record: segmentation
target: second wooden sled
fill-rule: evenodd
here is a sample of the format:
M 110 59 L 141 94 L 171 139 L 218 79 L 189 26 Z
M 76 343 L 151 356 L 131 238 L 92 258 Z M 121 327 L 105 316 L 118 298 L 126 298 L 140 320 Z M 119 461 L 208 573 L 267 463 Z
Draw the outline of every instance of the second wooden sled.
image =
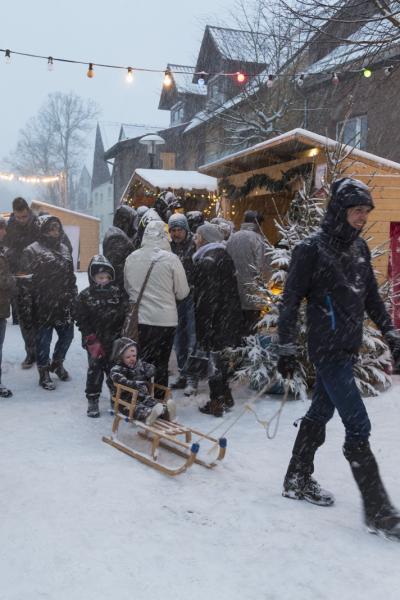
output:
M 147 425 L 143 422 L 134 419 L 134 415 L 138 394 L 137 390 L 120 384 L 116 384 L 116 393 L 113 398 L 114 404 L 114 419 L 112 427 L 112 435 L 102 437 L 103 441 L 108 444 L 143 463 L 171 476 L 177 475 L 185 471 L 195 463 L 208 468 L 212 468 L 225 457 L 227 442 L 225 438 L 214 438 L 190 427 L 158 418 L 152 425 Z M 151 443 L 151 453 L 147 455 L 129 446 L 118 439 L 118 432 L 121 422 L 127 422 L 137 429 L 137 434 Z M 179 467 L 170 467 L 158 461 L 158 451 L 160 447 L 183 458 L 184 462 Z M 200 443 L 193 441 L 193 435 L 211 444 L 211 449 L 218 448 L 218 454 L 215 460 L 209 461 L 199 458 Z M 165 402 L 171 397 L 171 389 L 153 383 L 152 396 L 155 388 L 163 389 Z M 130 397 L 128 400 L 122 399 L 122 392 L 128 393 Z M 121 409 L 125 410 L 125 414 L 120 413 Z

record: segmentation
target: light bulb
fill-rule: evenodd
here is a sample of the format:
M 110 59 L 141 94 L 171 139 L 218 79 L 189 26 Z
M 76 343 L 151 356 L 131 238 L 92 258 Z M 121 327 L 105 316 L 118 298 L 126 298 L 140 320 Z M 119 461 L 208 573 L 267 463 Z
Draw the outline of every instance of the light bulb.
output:
M 369 78 L 372 76 L 372 72 L 371 69 L 367 68 L 364 68 L 363 71 L 363 75 L 365 78 Z
M 8 49 L 6 49 L 5 52 L 5 61 L 8 65 L 11 61 L 11 51 Z
M 298 77 L 297 81 L 297 85 L 300 87 L 302 87 L 304 84 L 304 74 L 302 74 Z
M 127 71 L 126 80 L 128 83 L 132 83 L 133 81 L 133 69 L 130 67 L 128 67 Z
M 54 66 L 53 59 L 50 55 L 48 58 L 48 69 L 49 71 L 53 71 L 54 70 Z
M 274 84 L 274 79 L 275 79 L 274 75 L 270 75 L 272 74 L 268 75 L 267 86 L 268 88 L 272 88 Z
M 169 69 L 168 69 L 165 71 L 163 85 L 168 88 L 169 87 L 172 85 L 172 78 L 171 73 Z
M 393 71 L 394 67 L 392 65 L 390 66 L 385 67 L 384 72 L 386 77 L 389 77 Z
M 94 74 L 93 63 L 89 63 L 89 67 L 87 73 L 87 77 L 89 78 L 93 78 L 94 76 Z
M 332 80 L 331 80 L 333 85 L 335 85 L 335 86 L 339 84 L 339 78 L 337 74 L 338 73 L 333 73 L 332 76 Z
M 236 78 L 239 83 L 243 83 L 245 81 L 246 77 L 243 73 L 239 72 L 236 73 Z
M 205 85 L 205 81 L 204 78 L 200 77 L 197 82 L 200 87 L 204 86 Z

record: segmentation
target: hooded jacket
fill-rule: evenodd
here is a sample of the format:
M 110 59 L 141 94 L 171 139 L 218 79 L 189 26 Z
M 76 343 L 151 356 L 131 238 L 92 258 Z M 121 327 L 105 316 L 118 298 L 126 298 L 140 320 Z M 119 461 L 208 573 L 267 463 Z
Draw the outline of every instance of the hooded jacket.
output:
M 8 253 L 8 248 L 1 243 L 0 244 L 0 319 L 4 319 L 10 317 L 10 310 L 11 296 L 15 289 L 15 285 L 14 280 L 10 273 Z
M 364 315 L 365 311 L 371 319 L 384 334 L 394 328 L 391 319 L 379 294 L 377 283 L 372 267 L 370 251 L 366 243 L 360 236 L 360 231 L 350 226 L 347 220 L 347 209 L 353 206 L 369 206 L 372 210 L 373 204 L 368 188 L 360 182 L 350 179 L 342 179 L 332 185 L 331 198 L 319 232 L 303 241 L 295 247 L 289 268 L 281 305 L 278 328 L 280 344 L 295 344 L 297 336 L 296 325 L 299 307 L 303 299 L 307 299 L 307 330 L 309 354 L 312 361 L 316 363 L 349 358 L 359 352 L 362 341 Z
M 115 272 L 115 283 L 123 290 L 123 273 L 125 261 L 127 257 L 134 249 L 134 245 L 132 238 L 135 232 L 136 212 L 131 207 L 123 205 L 118 208 L 115 213 L 113 222 L 113 226 L 109 227 L 104 236 L 103 243 L 103 251 L 104 255 L 110 262 L 114 268 Z
M 18 273 L 21 269 L 22 254 L 25 248 L 39 239 L 40 229 L 37 216 L 29 209 L 29 218 L 27 223 L 23 225 L 16 220 L 14 213 L 11 214 L 7 224 L 7 232 L 5 244 L 9 249 L 9 264 L 12 273 Z
M 180 260 L 171 250 L 166 229 L 167 225 L 161 221 L 150 221 L 144 232 L 141 248 L 133 252 L 127 259 L 125 264 L 124 275 L 125 288 L 131 302 L 136 302 L 139 294 L 152 261 L 155 263 L 144 291 L 139 308 L 139 324 L 143 324 L 164 327 L 176 327 L 178 322 L 176 301 L 185 298 L 189 293 L 189 288 L 185 272 Z
M 67 247 L 57 238 L 51 238 L 44 234 L 53 221 L 59 223 L 61 232 L 61 224 L 58 218 L 50 215 L 45 215 L 38 218 L 38 222 L 40 227 L 39 240 L 31 244 L 24 250 L 21 263 L 22 270 L 31 277 L 29 285 L 24 286 L 21 292 L 25 296 L 19 301 L 20 307 L 20 316 L 27 327 L 64 325 L 71 322 L 77 294 L 76 282 L 71 255 Z
M 83 345 L 87 336 L 94 334 L 101 343 L 107 356 L 110 356 L 114 341 L 119 338 L 124 321 L 127 304 L 126 294 L 120 288 L 114 284 L 114 269 L 110 262 L 102 255 L 96 255 L 91 260 L 88 269 L 89 286 L 80 292 L 77 300 L 76 311 L 76 323 L 82 335 Z M 112 278 L 111 282 L 103 286 L 97 285 L 94 279 L 95 272 L 109 272 Z
M 137 348 L 137 344 L 128 338 L 123 337 L 116 340 L 113 347 L 112 358 L 113 365 L 110 372 L 110 376 L 114 384 L 119 383 L 128 387 L 138 390 L 140 395 L 139 399 L 149 394 L 149 385 L 153 376 L 155 371 L 154 366 L 149 363 L 143 361 L 138 358 L 135 367 L 131 368 L 123 364 L 122 354 L 129 348 L 133 346 Z M 122 397 L 130 397 L 125 395 L 123 392 Z
M 242 316 L 234 265 L 222 242 L 216 242 L 204 245 L 193 255 L 194 267 L 194 296 L 196 327 L 196 338 L 202 349 L 208 351 L 218 351 L 230 346 L 239 345 L 242 328 Z

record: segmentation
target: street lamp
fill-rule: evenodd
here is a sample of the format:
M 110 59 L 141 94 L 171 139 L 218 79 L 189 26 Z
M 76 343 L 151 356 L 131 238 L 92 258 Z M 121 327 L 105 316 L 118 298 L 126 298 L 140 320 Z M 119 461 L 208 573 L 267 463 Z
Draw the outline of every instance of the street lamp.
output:
M 157 134 L 148 134 L 141 138 L 139 142 L 147 147 L 147 151 L 149 155 L 150 161 L 150 168 L 153 169 L 154 167 L 154 162 L 156 151 L 156 146 L 165 144 L 165 140 Z

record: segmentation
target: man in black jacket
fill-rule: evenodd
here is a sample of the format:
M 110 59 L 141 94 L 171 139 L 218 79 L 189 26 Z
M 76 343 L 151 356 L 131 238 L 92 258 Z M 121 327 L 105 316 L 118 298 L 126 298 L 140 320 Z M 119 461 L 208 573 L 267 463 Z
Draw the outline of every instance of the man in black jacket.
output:
M 378 467 L 368 441 L 371 427 L 367 412 L 355 382 L 352 366 L 361 346 L 365 311 L 382 332 L 396 363 L 400 361 L 400 334 L 394 328 L 390 317 L 379 294 L 368 247 L 360 234 L 374 205 L 368 187 L 355 179 L 341 179 L 332 184 L 331 197 L 320 232 L 306 239 L 294 249 L 284 291 L 279 320 L 279 371 L 285 377 L 292 376 L 296 366 L 296 323 L 300 304 L 305 297 L 307 301 L 308 353 L 316 368 L 316 382 L 311 406 L 301 423 L 284 483 L 283 495 L 290 498 L 301 499 L 320 505 L 331 505 L 335 501 L 330 493 L 322 489 L 312 477 L 315 451 L 325 442 L 325 425 L 337 409 L 345 427 L 344 454 L 349 463 L 363 500 L 365 521 L 370 532 L 384 535 L 391 538 L 400 539 L 400 516 L 391 503 L 380 478 Z
M 136 211 L 131 207 L 127 205 L 122 205 L 116 209 L 114 216 L 113 225 L 105 233 L 103 241 L 103 251 L 104 255 L 114 268 L 115 274 L 115 283 L 124 293 L 124 267 L 126 258 L 134 249 L 134 237 L 136 232 L 135 228 L 136 218 Z
M 61 381 L 67 381 L 70 377 L 63 365 L 64 359 L 73 338 L 74 331 L 73 314 L 77 292 L 76 282 L 71 255 L 67 247 L 60 240 L 62 229 L 61 223 L 57 217 L 48 215 L 39 217 L 40 235 L 39 240 L 28 246 L 23 253 L 22 266 L 23 270 L 31 280 L 30 285 L 22 302 L 24 322 L 29 326 L 35 328 L 37 364 L 40 378 L 39 383 L 45 390 L 54 390 L 55 386 L 49 375 L 49 371 L 54 371 Z M 53 329 L 57 332 L 58 338 L 53 354 L 52 363 L 50 364 L 49 355 Z
M 13 212 L 8 221 L 7 227 L 6 244 L 9 248 L 8 253 L 10 269 L 13 274 L 17 274 L 22 271 L 21 264 L 24 249 L 31 244 L 39 239 L 39 228 L 37 218 L 29 207 L 24 198 L 19 197 L 14 199 L 12 204 Z M 29 282 L 20 280 L 18 283 L 18 293 L 12 310 L 16 309 L 17 314 L 22 335 L 25 343 L 26 356 L 21 365 L 23 369 L 28 369 L 32 367 L 35 361 L 35 332 L 33 327 L 26 327 L 23 318 L 19 315 L 23 309 L 21 306 L 21 300 L 25 295 L 26 291 L 24 287 L 29 286 Z
M 228 381 L 228 365 L 223 356 L 223 352 L 226 348 L 239 345 L 241 340 L 242 318 L 234 264 L 227 252 L 223 243 L 223 235 L 216 226 L 206 222 L 196 230 L 195 241 L 198 249 L 193 258 L 195 267 L 194 274 L 194 296 L 197 344 L 200 348 L 209 354 L 209 379 L 210 401 L 199 411 L 219 417 L 223 416 L 224 410 L 231 408 L 234 404 Z

